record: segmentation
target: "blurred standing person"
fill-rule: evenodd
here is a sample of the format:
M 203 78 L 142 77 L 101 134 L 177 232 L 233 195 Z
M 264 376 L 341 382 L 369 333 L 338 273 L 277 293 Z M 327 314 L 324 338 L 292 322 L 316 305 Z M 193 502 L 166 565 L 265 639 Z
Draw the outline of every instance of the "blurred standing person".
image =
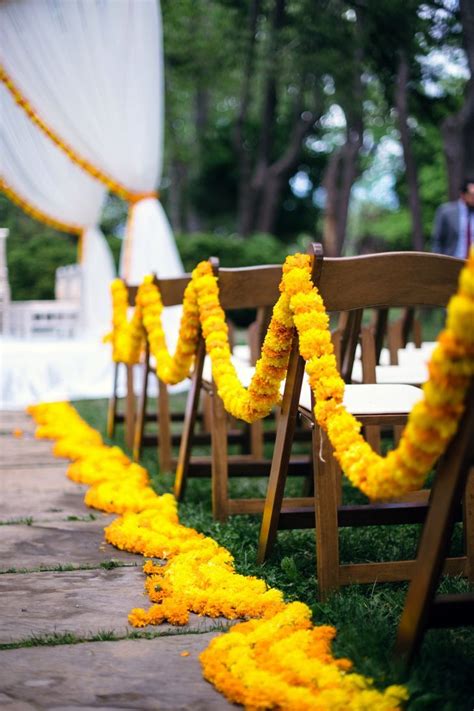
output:
M 474 178 L 467 178 L 462 182 L 459 200 L 442 204 L 436 211 L 433 234 L 433 242 L 432 251 L 465 259 L 468 254 L 470 246 L 474 244 Z

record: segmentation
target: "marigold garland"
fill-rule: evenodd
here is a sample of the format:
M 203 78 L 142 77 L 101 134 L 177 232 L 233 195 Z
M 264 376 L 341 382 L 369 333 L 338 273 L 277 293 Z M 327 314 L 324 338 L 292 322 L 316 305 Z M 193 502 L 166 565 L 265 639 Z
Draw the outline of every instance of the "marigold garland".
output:
M 174 356 L 170 355 L 167 346 L 161 318 L 163 309 L 163 304 L 159 290 L 152 276 L 146 276 L 137 293 L 137 303 L 141 308 L 143 316 L 143 325 L 147 334 L 150 351 L 156 361 L 157 376 L 168 385 L 176 384 L 188 377 L 197 348 L 200 329 L 199 314 L 193 281 L 189 283 L 184 293 L 183 308 L 177 346 Z
M 145 333 L 142 321 L 143 317 L 141 306 L 138 302 L 133 311 L 132 319 L 128 320 L 128 296 L 126 286 L 122 279 L 114 279 L 111 284 L 111 291 L 113 312 L 112 323 L 112 331 L 104 337 L 104 342 L 112 342 L 112 357 L 114 362 L 122 362 L 131 365 L 138 364 L 143 349 Z
M 286 374 L 293 330 L 288 312 L 288 299 L 283 293 L 274 308 L 273 316 L 263 344 L 261 357 L 257 362 L 254 375 L 248 388 L 242 386 L 231 358 L 225 314 L 220 305 L 218 283 L 209 262 L 201 262 L 193 272 L 192 279 L 185 291 L 178 343 L 173 357 L 168 351 L 161 318 L 163 306 L 159 290 L 152 276 L 147 276 L 138 290 L 136 301 L 137 306 L 131 324 L 126 321 L 126 291 L 122 281 L 117 280 L 112 283 L 113 307 L 113 332 L 106 338 L 113 342 L 113 359 L 131 364 L 137 362 L 137 351 L 132 340 L 135 332 L 135 346 L 138 342 L 140 318 L 146 330 L 151 354 L 155 357 L 158 377 L 167 384 L 176 384 L 188 377 L 197 348 L 201 328 L 212 364 L 212 371 L 219 395 L 222 399 L 226 410 L 235 417 L 250 422 L 266 417 L 280 398 L 280 385 Z
M 299 603 L 285 604 L 279 591 L 268 589 L 263 581 L 236 574 L 230 554 L 210 539 L 178 523 L 176 502 L 171 495 L 158 496 L 149 485 L 148 474 L 116 448 L 105 447 L 99 434 L 87 425 L 68 404 L 34 406 L 30 411 L 39 424 L 36 437 L 56 439 L 55 454 L 75 460 L 67 474 L 74 480 L 93 485 L 86 496 L 89 504 L 103 510 L 124 513 L 106 529 L 106 539 L 117 547 L 147 556 L 169 559 L 164 566 L 148 561 L 143 568 L 147 576 L 146 589 L 153 604 L 148 610 L 136 609 L 129 614 L 130 623 L 137 627 L 169 621 L 175 624 L 186 624 L 190 612 L 217 616 L 257 618 L 234 627 L 229 633 L 215 639 L 201 657 L 204 674 L 225 696 L 252 709 L 396 709 L 407 696 L 405 688 L 394 686 L 380 692 L 373 688 L 372 681 L 349 671 L 351 662 L 332 658 L 330 646 L 335 629 L 311 626 L 309 608 Z M 213 366 L 213 375 L 226 408 L 242 419 L 263 417 L 276 398 L 277 385 L 286 372 L 293 325 L 298 330 L 300 349 L 316 400 L 315 413 L 318 423 L 326 430 L 346 475 L 372 498 L 395 496 L 420 486 L 433 462 L 440 456 L 458 426 L 466 391 L 474 374 L 474 249 L 460 277 L 458 293 L 449 302 L 447 323 L 429 364 L 430 379 L 423 388 L 424 400 L 413 409 L 398 448 L 384 458 L 374 453 L 360 435 L 360 424 L 342 405 L 344 385 L 337 370 L 323 301 L 311 281 L 310 259 L 302 254 L 288 258 L 284 266 L 280 298 L 276 306 L 253 388 L 243 389 L 231 367 L 225 317 L 219 304 L 217 282 L 207 262 L 199 265 L 193 274 L 180 342 L 187 345 L 172 358 L 167 353 L 161 326 L 161 299 L 150 278 L 143 283 L 137 305 L 136 324 L 148 316 L 147 333 L 154 334 L 165 365 L 163 378 L 179 377 L 188 370 L 197 338 L 199 318 Z M 122 348 L 130 354 L 130 344 Z
M 154 558 L 167 558 L 165 565 L 147 560 L 143 568 L 147 576 L 145 587 L 153 604 L 148 610 L 137 608 L 130 612 L 129 623 L 137 627 L 165 622 L 180 625 L 187 624 L 190 612 L 216 617 L 239 618 L 258 618 L 235 626 L 230 632 L 216 638 L 200 656 L 204 676 L 232 701 L 243 704 L 247 709 L 318 710 L 377 708 L 383 711 L 394 711 L 408 695 L 404 687 L 392 686 L 382 692 L 374 689 L 372 680 L 351 672 L 351 662 L 346 659 L 335 659 L 331 653 L 331 642 L 336 632 L 333 627 L 311 625 L 309 608 L 301 603 L 286 604 L 280 591 L 269 588 L 263 580 L 236 574 L 231 554 L 211 539 L 179 523 L 175 498 L 170 493 L 159 496 L 150 488 L 147 471 L 130 461 L 118 447 L 106 447 L 98 433 L 88 426 L 71 406 L 65 403 L 54 403 L 28 408 L 38 424 L 37 437 L 56 439 L 55 451 L 74 460 L 67 472 L 72 480 L 93 485 L 85 497 L 93 496 L 93 505 L 106 511 L 124 511 L 123 515 L 105 529 L 106 540 L 119 548 Z
M 430 378 L 423 386 L 423 399 L 413 408 L 397 448 L 384 457 L 377 454 L 360 434 L 361 423 L 343 407 L 344 383 L 338 371 L 323 302 L 311 279 L 311 265 L 309 256 L 299 255 L 288 257 L 283 268 L 282 290 L 287 294 L 294 323 L 298 331 L 300 352 L 306 363 L 306 370 L 316 403 L 314 412 L 317 422 L 327 433 L 334 450 L 334 454 L 350 481 L 372 499 L 396 497 L 410 491 L 420 489 L 430 469 L 445 450 L 455 432 L 464 409 L 464 402 L 467 390 L 474 374 L 474 248 L 461 273 L 458 292 L 448 303 L 446 328 L 440 335 L 428 366 Z
M 24 95 L 13 79 L 2 65 L 0 65 L 0 81 L 2 81 L 11 94 L 16 103 L 23 109 L 33 123 L 66 154 L 71 161 L 75 163 L 84 170 L 93 178 L 100 180 L 110 190 L 114 192 L 120 197 L 130 202 L 136 201 L 137 197 L 137 193 L 129 189 L 97 167 L 90 161 L 82 156 L 70 145 L 57 134 L 43 119 L 35 108 Z
M 210 262 L 201 262 L 192 274 L 196 287 L 202 331 L 206 344 L 206 350 L 211 360 L 213 378 L 225 408 L 231 415 L 247 422 L 253 422 L 266 416 L 280 399 L 280 385 L 286 374 L 291 346 L 293 331 L 286 318 L 288 298 L 283 293 L 274 308 L 272 319 L 263 343 L 261 356 L 256 365 L 254 374 L 248 388 L 243 387 L 231 358 L 231 351 L 228 338 L 228 331 L 224 312 L 219 302 L 219 294 L 218 281 L 212 272 Z
M 166 384 L 176 383 L 186 377 L 197 347 L 200 323 L 212 366 L 213 377 L 225 408 L 234 417 L 251 422 L 266 416 L 279 399 L 280 384 L 286 373 L 294 326 L 298 331 L 300 352 L 306 363 L 306 370 L 315 398 L 315 416 L 318 423 L 327 433 L 342 469 L 351 482 L 372 499 L 396 497 L 421 487 L 430 469 L 445 449 L 456 430 L 463 411 L 465 395 L 474 371 L 474 249 L 465 266 L 461 273 L 458 292 L 448 304 L 447 328 L 441 333 L 429 364 L 430 379 L 423 386 L 424 399 L 413 408 L 398 447 L 385 457 L 378 456 L 360 434 L 361 423 L 343 407 L 344 383 L 338 371 L 329 329 L 329 319 L 319 292 L 311 281 L 311 258 L 307 255 L 288 256 L 285 262 L 280 289 L 282 293 L 275 307 L 253 378 L 248 389 L 242 386 L 232 361 L 224 312 L 220 306 L 218 283 L 209 262 L 201 262 L 193 272 L 192 279 L 186 290 L 178 345 L 174 358 L 168 353 L 161 321 L 163 307 L 159 291 L 148 276 L 138 291 L 137 309 L 141 309 L 152 352 L 156 357 L 159 376 Z M 118 305 L 113 321 L 120 321 Z
M 0 189 L 7 197 L 24 211 L 24 212 L 40 222 L 57 230 L 71 234 L 75 234 L 81 237 L 86 227 L 77 224 L 67 223 L 50 216 L 32 204 L 9 185 L 3 177 L 0 180 Z

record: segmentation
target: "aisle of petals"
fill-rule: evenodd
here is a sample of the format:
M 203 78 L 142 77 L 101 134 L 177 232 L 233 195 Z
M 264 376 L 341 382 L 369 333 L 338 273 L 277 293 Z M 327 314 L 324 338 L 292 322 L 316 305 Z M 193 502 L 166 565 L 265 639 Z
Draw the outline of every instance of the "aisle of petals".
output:
M 346 659 L 335 659 L 331 652 L 331 641 L 335 635 L 335 629 L 327 626 L 312 626 L 310 609 L 302 603 L 284 603 L 282 592 L 267 587 L 266 583 L 258 578 L 238 575 L 231 554 L 211 539 L 179 523 L 176 500 L 169 494 L 157 495 L 151 487 L 147 470 L 131 461 L 119 448 L 104 445 L 100 434 L 83 421 L 73 407 L 66 403 L 36 405 L 28 409 L 38 424 L 36 437 L 55 440 L 54 455 L 72 460 L 67 473 L 73 481 L 89 485 L 85 500 L 88 505 L 101 510 L 121 514 L 105 531 L 106 540 L 115 546 L 150 558 L 167 559 L 166 563 L 145 561 L 146 589 L 153 604 L 148 610 L 134 608 L 129 615 L 130 624 L 139 627 L 166 621 L 179 625 L 187 624 L 190 612 L 213 617 L 244 618 L 248 621 L 235 625 L 230 632 L 215 638 L 201 656 L 204 677 L 229 699 L 251 709 L 333 710 L 374 708 L 389 711 L 399 708 L 407 693 L 403 687 L 392 686 L 381 692 L 374 688 L 372 680 L 351 671 L 351 662 Z

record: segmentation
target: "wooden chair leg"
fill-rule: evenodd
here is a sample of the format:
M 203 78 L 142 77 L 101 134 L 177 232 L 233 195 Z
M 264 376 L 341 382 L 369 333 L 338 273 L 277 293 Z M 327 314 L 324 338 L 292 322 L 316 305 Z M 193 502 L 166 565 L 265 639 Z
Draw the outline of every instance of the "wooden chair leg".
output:
M 133 448 L 133 461 L 138 462 L 141 456 L 145 421 L 148 397 L 148 382 L 150 369 L 149 362 L 149 353 L 147 348 L 143 365 L 142 374 L 142 386 L 138 402 L 135 421 Z
M 212 399 L 212 418 L 211 437 L 212 459 L 212 507 L 214 519 L 223 522 L 227 521 L 228 515 L 228 465 L 227 442 L 227 415 L 222 401 L 218 394 L 215 384 L 213 382 Z
M 169 400 L 169 394 L 167 385 L 157 377 L 158 385 L 158 410 L 157 414 L 158 420 L 158 457 L 160 472 L 170 472 L 172 468 L 172 457 L 171 420 Z
M 339 468 L 332 452 L 332 448 L 327 437 L 318 426 L 313 433 L 313 448 L 315 501 L 316 523 L 315 527 L 316 537 L 317 576 L 319 596 L 322 601 L 326 600 L 330 593 L 338 589 L 339 585 L 339 573 L 338 506 L 340 486 L 340 477 Z
M 114 367 L 112 395 L 110 399 L 108 404 L 106 433 L 109 438 L 113 438 L 115 434 L 115 430 L 117 407 L 117 393 L 118 375 L 119 363 L 115 363 Z
M 422 334 L 422 330 L 420 321 L 415 317 L 413 325 L 413 340 L 415 347 L 420 348 L 422 347 L 422 340 L 423 342 Z
M 174 493 L 177 499 L 181 500 L 184 495 L 188 472 L 192 445 L 192 438 L 196 422 L 202 381 L 202 376 L 205 353 L 205 343 L 201 338 L 197 351 L 194 368 L 187 400 L 181 440 L 176 471 L 174 486 Z
M 250 425 L 250 451 L 252 456 L 256 459 L 263 459 L 264 455 L 263 424 L 263 420 L 258 420 Z
M 464 541 L 467 560 L 467 577 L 470 583 L 474 583 L 474 467 L 472 467 L 468 475 L 464 497 L 463 508 Z
M 472 403 L 474 392 L 470 392 L 471 404 L 455 437 L 438 467 L 432 490 L 429 509 L 422 532 L 418 552 L 416 566 L 409 587 L 404 608 L 398 630 L 395 654 L 404 658 L 407 664 L 411 663 L 427 628 L 435 605 L 434 600 L 437 585 L 441 576 L 444 561 L 448 552 L 454 523 L 455 508 L 462 498 L 474 457 L 474 440 L 472 436 L 474 429 L 474 407 Z M 438 618 L 437 626 L 442 625 Z
M 405 425 L 394 425 L 393 429 L 394 447 L 395 448 L 397 447 L 400 441 L 400 439 L 405 427 Z
M 398 352 L 402 347 L 402 342 L 403 338 L 402 333 L 402 322 L 399 320 L 389 325 L 388 334 L 387 339 L 390 357 L 390 365 L 398 365 Z
M 381 445 L 381 433 L 379 425 L 366 425 L 364 428 L 364 432 L 365 438 L 375 452 L 380 453 Z
M 125 424 L 125 439 L 126 445 L 129 449 L 133 448 L 135 417 L 135 399 L 133 375 L 134 366 L 127 365 L 127 390 L 126 401 Z
M 212 429 L 212 406 L 211 397 L 209 393 L 205 391 L 202 394 L 202 430 L 205 432 L 210 433 Z
M 257 556 L 257 561 L 262 564 L 268 556 L 274 544 L 277 533 L 279 516 L 282 504 L 297 416 L 299 399 L 304 373 L 304 362 L 298 353 L 298 340 L 294 339 L 287 375 L 284 393 L 279 416 L 274 449 L 261 526 Z

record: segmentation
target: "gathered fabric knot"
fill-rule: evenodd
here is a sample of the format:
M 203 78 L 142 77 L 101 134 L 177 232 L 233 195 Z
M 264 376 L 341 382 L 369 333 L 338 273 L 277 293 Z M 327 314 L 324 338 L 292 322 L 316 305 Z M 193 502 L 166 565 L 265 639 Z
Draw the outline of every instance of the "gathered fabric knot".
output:
M 146 199 L 151 198 L 160 199 L 160 194 L 156 191 L 151 191 L 147 192 L 131 193 L 127 196 L 127 200 L 130 205 L 135 205 L 139 202 Z

